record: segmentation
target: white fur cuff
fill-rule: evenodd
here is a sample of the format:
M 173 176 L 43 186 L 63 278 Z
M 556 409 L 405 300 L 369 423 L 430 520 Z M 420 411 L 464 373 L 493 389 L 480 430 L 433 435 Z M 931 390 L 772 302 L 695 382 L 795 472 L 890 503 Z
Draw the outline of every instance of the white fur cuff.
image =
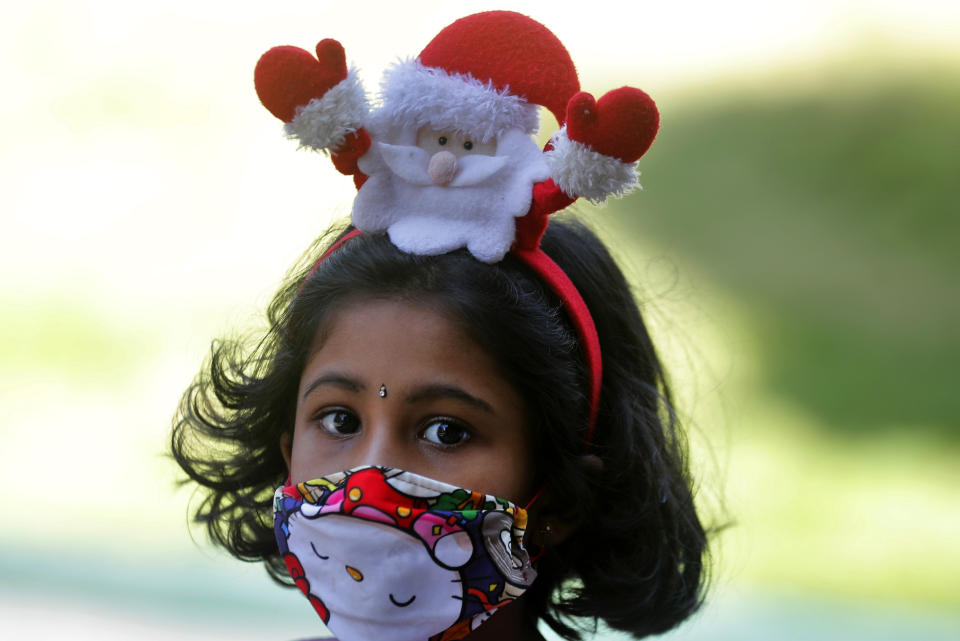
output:
M 592 150 L 583 144 L 569 139 L 564 125 L 552 138 L 553 149 L 545 153 L 546 160 L 550 168 L 554 181 L 567 195 L 582 197 L 596 204 L 601 203 L 611 196 L 620 198 L 636 188 L 642 188 L 638 182 L 637 163 L 625 163 L 614 157 L 607 156 Z
M 297 140 L 301 148 L 305 147 L 319 151 L 326 150 L 336 150 L 343 142 L 347 134 L 357 131 L 362 125 L 369 110 L 366 94 L 355 69 L 351 68 L 346 78 L 331 88 L 321 98 L 313 98 L 307 105 L 297 108 L 295 118 L 283 126 L 287 137 Z

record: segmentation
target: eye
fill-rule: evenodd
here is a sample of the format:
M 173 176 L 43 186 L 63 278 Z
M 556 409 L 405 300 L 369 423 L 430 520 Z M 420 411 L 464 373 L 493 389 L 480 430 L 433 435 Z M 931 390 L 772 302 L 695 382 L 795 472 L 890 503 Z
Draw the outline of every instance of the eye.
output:
M 317 416 L 321 429 L 335 436 L 345 436 L 354 434 L 360 430 L 360 420 L 351 412 L 344 409 L 334 409 Z
M 441 146 L 445 146 L 448 141 L 447 137 L 445 136 L 440 136 L 438 139 L 438 144 Z
M 461 445 L 470 439 L 470 434 L 467 428 L 450 419 L 444 418 L 433 419 L 421 433 L 421 437 L 432 444 L 442 447 L 450 447 Z
M 465 150 L 472 150 L 473 146 L 474 146 L 473 142 L 468 140 L 464 142 L 463 146 Z

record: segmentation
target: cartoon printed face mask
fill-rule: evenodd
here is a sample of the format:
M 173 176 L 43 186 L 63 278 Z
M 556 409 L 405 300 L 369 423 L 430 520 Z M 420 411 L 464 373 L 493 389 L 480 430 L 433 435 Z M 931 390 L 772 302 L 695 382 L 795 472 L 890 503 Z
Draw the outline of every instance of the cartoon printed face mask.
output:
M 522 543 L 527 517 L 525 510 L 507 501 L 392 468 L 364 466 L 293 486 L 280 487 L 275 494 L 275 530 L 280 550 L 292 578 L 339 641 L 368 641 L 379 638 L 394 641 L 453 641 L 465 637 L 501 606 L 511 603 L 529 587 L 536 576 Z

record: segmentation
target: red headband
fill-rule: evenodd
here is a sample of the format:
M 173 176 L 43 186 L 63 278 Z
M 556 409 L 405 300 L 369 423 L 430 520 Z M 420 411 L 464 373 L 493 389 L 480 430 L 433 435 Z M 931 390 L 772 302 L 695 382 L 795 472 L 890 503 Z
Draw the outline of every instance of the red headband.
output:
M 590 384 L 588 427 L 586 437 L 586 447 L 592 443 L 598 414 L 602 380 L 602 359 L 599 339 L 593 318 L 585 302 L 573 283 L 562 269 L 540 247 L 532 249 L 514 249 L 513 254 L 532 269 L 559 298 L 572 322 L 581 344 L 586 362 Z M 315 274 L 322 262 L 348 240 L 361 234 L 361 230 L 354 229 L 343 236 L 324 252 L 305 278 L 304 283 Z

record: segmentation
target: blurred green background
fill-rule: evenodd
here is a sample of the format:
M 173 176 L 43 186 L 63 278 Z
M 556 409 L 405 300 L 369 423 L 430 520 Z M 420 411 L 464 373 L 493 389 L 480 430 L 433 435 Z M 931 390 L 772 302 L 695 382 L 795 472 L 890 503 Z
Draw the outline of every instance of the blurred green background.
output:
M 527 2 L 512 6 L 543 21 L 569 46 L 585 88 L 598 94 L 629 81 L 655 96 L 664 115 L 661 135 L 641 164 L 645 190 L 604 208 L 578 207 L 608 238 L 633 280 L 671 370 L 691 437 L 702 508 L 715 523 L 729 523 L 714 545 L 713 590 L 703 612 L 669 637 L 679 639 L 960 639 L 960 443 L 958 245 L 960 238 L 960 10 L 945 3 L 888 1 L 769 6 L 758 2 L 635 6 L 623 17 L 614 3 L 597 3 L 595 17 L 555 15 L 550 5 Z M 278 43 L 309 47 L 322 36 L 340 37 L 370 89 L 395 55 L 415 54 L 438 30 L 460 15 L 492 7 L 479 3 L 383 5 L 378 25 L 326 3 L 238 4 L 172 2 L 159 6 L 39 1 L 10 12 L 0 31 L 0 69 L 8 83 L 1 111 L 0 364 L 0 636 L 12 638 L 289 639 L 316 633 L 315 617 L 297 596 L 273 587 L 260 568 L 230 560 L 187 529 L 188 489 L 176 489 L 177 469 L 165 456 L 170 417 L 215 336 L 254 325 L 285 270 L 327 224 L 348 212 L 353 188 L 320 157 L 295 152 L 252 93 L 251 71 L 259 53 Z

